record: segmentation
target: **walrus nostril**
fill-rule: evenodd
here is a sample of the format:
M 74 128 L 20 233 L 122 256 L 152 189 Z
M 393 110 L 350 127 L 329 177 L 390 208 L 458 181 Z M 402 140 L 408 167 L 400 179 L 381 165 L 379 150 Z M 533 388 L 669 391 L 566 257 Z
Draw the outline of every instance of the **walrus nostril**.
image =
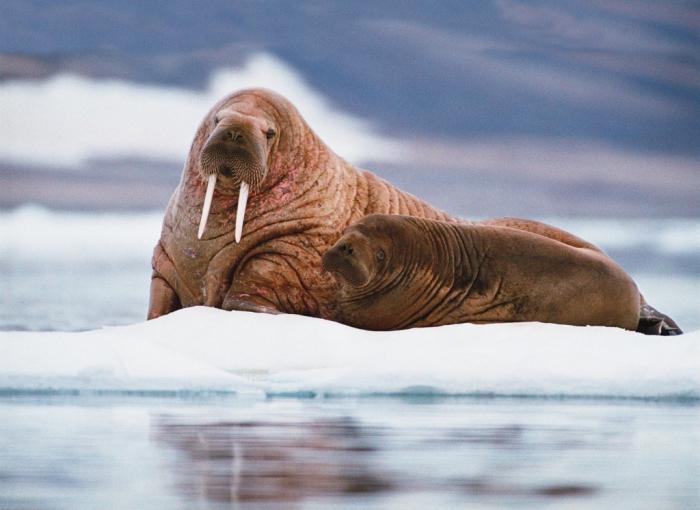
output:
M 224 141 L 239 143 L 243 141 L 243 137 L 241 133 L 235 129 L 225 130 L 220 139 Z
M 345 255 L 351 255 L 355 252 L 354 251 L 351 245 L 347 243 L 345 243 L 339 246 L 339 248 L 340 252 Z

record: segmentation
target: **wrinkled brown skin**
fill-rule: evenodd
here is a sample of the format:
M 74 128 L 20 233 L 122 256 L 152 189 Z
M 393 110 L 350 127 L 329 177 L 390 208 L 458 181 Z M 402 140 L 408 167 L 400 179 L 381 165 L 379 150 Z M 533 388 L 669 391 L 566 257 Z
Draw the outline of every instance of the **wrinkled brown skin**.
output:
M 539 235 L 509 227 L 480 224 L 466 225 L 394 215 L 371 215 L 350 226 L 338 241 L 323 257 L 323 269 L 334 274 L 340 283 L 337 319 L 352 326 L 373 330 L 391 330 L 462 323 L 488 323 L 533 321 L 574 325 L 614 326 L 635 331 L 639 320 L 640 295 L 636 285 L 620 266 L 599 251 L 584 247 L 576 247 Z
M 205 117 L 197 131 L 178 186 L 167 207 L 160 239 L 154 250 L 148 319 L 155 318 L 183 307 L 205 305 L 231 310 L 295 313 L 332 319 L 335 315 L 334 297 L 337 285 L 332 276 L 321 273 L 321 256 L 337 240 L 348 225 L 371 213 L 398 214 L 451 221 L 456 219 L 366 171 L 356 168 L 338 156 L 319 139 L 290 102 L 275 93 L 261 89 L 251 89 L 234 93 L 218 102 Z M 595 246 L 564 231 L 535 221 L 506 218 L 484 222 L 537 233 L 573 246 L 598 250 Z M 246 178 L 251 186 L 241 244 L 234 243 L 234 230 L 240 178 Z M 196 236 L 203 204 L 206 176 L 217 172 L 218 182 L 206 230 L 201 241 Z M 236 130 L 244 140 L 239 148 L 222 160 L 220 151 L 205 151 L 225 139 L 225 129 Z M 268 140 L 270 127 L 275 134 Z
M 321 273 L 321 256 L 337 239 L 347 225 L 370 213 L 398 213 L 447 220 L 450 216 L 368 172 L 356 168 L 339 157 L 316 136 L 290 102 L 275 93 L 256 89 L 239 92 L 220 101 L 207 115 L 198 129 L 178 187 L 171 199 L 165 215 L 161 237 L 154 251 L 149 320 L 187 306 L 204 305 L 226 309 L 294 313 L 328 318 L 333 316 L 332 298 L 336 283 L 329 275 Z M 240 129 L 248 144 L 247 150 L 233 156 L 230 168 L 215 169 L 219 177 L 206 230 L 201 241 L 197 237 L 205 190 L 204 177 L 213 171 L 202 167 L 201 156 L 208 140 L 219 137 L 221 127 Z M 251 187 L 241 242 L 237 244 L 233 237 L 241 173 L 251 168 L 263 168 L 263 176 L 245 175 Z M 276 132 L 269 141 L 265 135 L 270 127 Z

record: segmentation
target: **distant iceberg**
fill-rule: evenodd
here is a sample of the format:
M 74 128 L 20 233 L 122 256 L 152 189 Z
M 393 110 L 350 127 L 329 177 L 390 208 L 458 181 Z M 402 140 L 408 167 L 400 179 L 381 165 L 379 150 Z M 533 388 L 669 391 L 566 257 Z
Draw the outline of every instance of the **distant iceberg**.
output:
M 216 70 L 211 76 L 206 90 L 198 91 L 168 86 L 147 85 L 111 79 L 97 79 L 62 73 L 44 81 L 26 80 L 10 80 L 0 83 L 0 111 L 3 121 L 0 125 L 0 159 L 29 163 L 75 166 L 90 158 L 136 157 L 174 161 L 184 161 L 198 125 L 212 106 L 223 97 L 241 88 L 266 87 L 284 95 L 294 103 L 315 131 L 340 155 L 354 162 L 373 161 L 394 161 L 399 159 L 399 149 L 396 141 L 381 135 L 370 122 L 341 110 L 321 93 L 310 86 L 298 72 L 276 56 L 266 53 L 258 53 L 251 56 L 241 67 Z

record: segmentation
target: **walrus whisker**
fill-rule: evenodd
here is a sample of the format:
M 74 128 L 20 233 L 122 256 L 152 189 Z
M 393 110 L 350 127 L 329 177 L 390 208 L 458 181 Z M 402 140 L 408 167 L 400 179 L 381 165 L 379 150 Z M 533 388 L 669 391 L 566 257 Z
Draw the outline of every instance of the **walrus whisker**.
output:
M 245 181 L 241 181 L 238 203 L 236 218 L 235 233 L 235 239 L 237 243 L 239 243 L 242 235 L 242 231 L 244 220 L 245 211 L 249 192 L 249 185 Z
M 205 229 L 207 221 L 211 206 L 214 191 L 216 186 L 217 174 L 213 174 L 209 175 L 206 193 L 202 211 L 198 233 L 198 239 L 201 239 Z

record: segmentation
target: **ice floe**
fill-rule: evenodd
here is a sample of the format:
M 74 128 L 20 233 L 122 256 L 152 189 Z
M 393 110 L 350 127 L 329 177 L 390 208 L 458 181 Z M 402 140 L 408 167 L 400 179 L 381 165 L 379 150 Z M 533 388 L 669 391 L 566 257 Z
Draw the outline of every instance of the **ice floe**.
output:
M 215 391 L 264 395 L 321 396 L 426 395 L 617 398 L 700 400 L 700 331 L 677 337 L 650 337 L 613 328 L 577 327 L 535 323 L 484 325 L 467 324 L 396 332 L 369 332 L 318 319 L 291 315 L 268 315 L 194 307 L 145 323 L 74 333 L 40 332 L 0 332 L 0 387 L 5 393 L 35 391 L 107 391 L 124 392 L 179 391 Z

